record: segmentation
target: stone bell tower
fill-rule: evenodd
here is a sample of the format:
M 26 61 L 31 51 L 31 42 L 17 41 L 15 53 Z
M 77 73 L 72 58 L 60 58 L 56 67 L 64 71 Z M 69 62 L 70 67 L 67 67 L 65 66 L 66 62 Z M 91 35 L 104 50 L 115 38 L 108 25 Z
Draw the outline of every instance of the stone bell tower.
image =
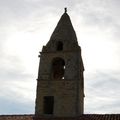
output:
M 67 9 L 65 9 L 65 12 L 61 17 L 58 23 L 47 44 L 43 48 L 41 52 L 40 53 L 40 61 L 38 74 L 37 85 L 36 108 L 35 106 L 35 116 L 39 117 L 43 116 L 64 117 L 76 117 L 83 113 L 84 107 L 84 79 L 83 74 L 84 68 L 82 59 L 81 54 L 81 49 L 79 45 L 78 44 L 76 34 L 73 27 L 69 16 L 67 13 Z

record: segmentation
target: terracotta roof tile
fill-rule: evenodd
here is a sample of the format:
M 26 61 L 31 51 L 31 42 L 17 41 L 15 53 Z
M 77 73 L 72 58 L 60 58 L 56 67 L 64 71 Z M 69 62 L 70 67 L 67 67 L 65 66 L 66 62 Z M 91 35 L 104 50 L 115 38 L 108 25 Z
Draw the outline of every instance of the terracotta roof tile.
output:
M 33 120 L 33 115 L 0 115 L 0 120 Z
M 74 117 L 66 117 L 68 118 L 64 117 L 54 117 L 50 118 L 46 117 L 41 117 L 38 119 L 36 120 L 120 120 L 120 114 L 85 114 L 83 115 L 82 115 L 76 118 Z M 34 115 L 30 114 L 32 115 L 0 115 L 0 120 L 35 120 L 34 117 Z

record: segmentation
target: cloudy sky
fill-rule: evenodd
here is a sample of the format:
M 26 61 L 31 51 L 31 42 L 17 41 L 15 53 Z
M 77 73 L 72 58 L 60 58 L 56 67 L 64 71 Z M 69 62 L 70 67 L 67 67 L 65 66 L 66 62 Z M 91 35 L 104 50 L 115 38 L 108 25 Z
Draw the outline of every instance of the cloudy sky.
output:
M 76 32 L 79 44 L 82 48 L 82 54 L 85 67 L 85 73 L 84 71 L 85 79 L 85 113 L 120 113 L 120 57 L 120 50 L 120 0 L 56 0 L 0 0 L 0 64 L 1 62 L 0 69 L 0 114 L 13 114 L 34 113 L 35 100 L 36 92 L 36 83 L 38 68 L 39 59 L 38 57 L 39 51 L 41 51 L 43 45 L 45 45 L 49 39 L 56 25 L 64 11 L 64 7 L 68 7 L 68 14 L 69 14 L 75 30 Z

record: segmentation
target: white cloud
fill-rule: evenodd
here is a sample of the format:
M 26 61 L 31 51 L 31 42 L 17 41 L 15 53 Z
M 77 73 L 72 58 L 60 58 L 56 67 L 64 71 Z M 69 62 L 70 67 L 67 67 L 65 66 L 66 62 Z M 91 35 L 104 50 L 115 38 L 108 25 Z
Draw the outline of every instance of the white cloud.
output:
M 119 63 L 120 59 L 119 55 L 120 49 L 119 39 L 120 35 L 119 33 L 120 29 L 120 21 L 119 23 L 120 15 L 119 0 L 105 0 L 107 1 L 99 0 L 68 0 L 62 1 L 47 0 L 49 1 L 41 0 L 5 0 L 0 2 L 0 41 L 0 54 L 1 58 L 0 60 L 1 64 L 0 69 L 0 83 L 2 84 L 0 96 L 0 106 L 4 104 L 4 101 L 8 103 L 5 108 L 8 109 L 13 101 L 15 103 L 13 107 L 14 109 L 8 110 L 8 111 L 0 109 L 0 113 L 15 113 L 17 112 L 22 113 L 31 112 L 27 109 L 22 109 L 24 105 L 31 108 L 34 112 L 34 103 L 36 82 L 39 59 L 37 58 L 38 54 L 42 47 L 42 46 L 46 44 L 50 37 L 61 15 L 64 11 L 63 8 L 68 6 L 68 13 L 69 13 L 79 41 L 80 45 L 82 48 L 83 59 L 85 66 L 85 92 L 86 96 L 85 101 L 85 113 L 116 113 L 120 111 L 119 107 L 119 99 L 120 101 L 119 92 L 119 75 L 120 67 Z M 30 104 L 31 104 L 32 102 L 32 108 Z

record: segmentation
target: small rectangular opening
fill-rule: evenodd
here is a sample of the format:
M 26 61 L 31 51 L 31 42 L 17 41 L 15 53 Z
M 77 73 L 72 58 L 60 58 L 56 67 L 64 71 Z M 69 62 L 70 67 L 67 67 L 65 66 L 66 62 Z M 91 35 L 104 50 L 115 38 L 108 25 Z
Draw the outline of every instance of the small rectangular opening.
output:
M 54 96 L 44 96 L 44 114 L 53 114 L 54 104 Z

